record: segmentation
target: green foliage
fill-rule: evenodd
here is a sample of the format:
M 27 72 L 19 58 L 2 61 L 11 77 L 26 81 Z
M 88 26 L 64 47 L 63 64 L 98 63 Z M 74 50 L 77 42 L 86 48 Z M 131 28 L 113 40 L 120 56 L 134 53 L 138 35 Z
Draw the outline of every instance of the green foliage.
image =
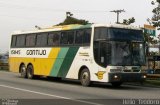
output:
M 65 20 L 61 23 L 57 24 L 59 25 L 63 25 L 76 24 L 80 24 L 84 25 L 89 24 L 89 22 L 85 20 L 79 19 L 69 16 L 67 16 Z
M 157 27 L 158 30 L 160 30 L 160 0 L 156 0 L 158 1 L 156 3 L 158 4 L 157 7 L 156 7 L 152 10 L 153 14 L 152 21 L 153 26 Z M 156 5 L 155 4 L 152 0 L 152 5 Z
M 123 24 L 128 25 L 129 25 L 135 22 L 135 18 L 133 17 L 128 19 L 123 19 Z
M 152 44 L 158 44 L 158 40 L 155 39 L 149 35 L 145 33 L 144 32 L 144 37 L 146 42 Z
M 151 3 L 152 5 L 156 5 L 158 7 L 155 7 L 152 11 L 153 15 L 151 19 L 152 20 L 148 22 L 155 27 L 157 27 L 158 31 L 160 28 L 160 0 L 156 0 L 156 2 L 152 1 Z M 151 35 L 144 34 L 144 36 L 146 40 L 146 42 L 153 44 L 157 44 L 158 42 L 158 40 L 156 40 L 152 37 L 149 36 Z

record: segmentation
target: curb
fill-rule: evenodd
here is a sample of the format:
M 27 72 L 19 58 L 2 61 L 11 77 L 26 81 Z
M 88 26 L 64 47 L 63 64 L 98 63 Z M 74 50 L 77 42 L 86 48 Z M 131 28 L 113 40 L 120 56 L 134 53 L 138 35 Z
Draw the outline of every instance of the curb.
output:
M 139 83 L 124 83 L 124 85 L 130 85 L 135 86 L 146 87 L 159 88 L 160 88 L 160 85 L 149 84 L 149 83 L 144 82 L 143 84 Z

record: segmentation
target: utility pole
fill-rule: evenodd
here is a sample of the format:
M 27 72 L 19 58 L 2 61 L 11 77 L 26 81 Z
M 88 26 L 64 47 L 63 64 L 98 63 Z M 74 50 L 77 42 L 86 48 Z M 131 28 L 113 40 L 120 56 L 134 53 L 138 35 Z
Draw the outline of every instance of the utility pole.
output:
M 121 10 L 114 10 L 109 12 L 113 12 L 117 14 L 117 22 L 115 23 L 119 24 L 119 14 L 126 11 L 123 10 L 125 9 Z

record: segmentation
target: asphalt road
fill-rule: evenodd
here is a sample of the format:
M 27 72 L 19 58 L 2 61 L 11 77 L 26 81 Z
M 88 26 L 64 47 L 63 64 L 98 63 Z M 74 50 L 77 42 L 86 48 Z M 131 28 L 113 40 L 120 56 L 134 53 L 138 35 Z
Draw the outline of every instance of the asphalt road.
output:
M 146 87 L 139 86 L 123 85 L 121 87 L 117 88 L 113 88 L 110 84 L 98 83 L 94 84 L 90 87 L 85 87 L 81 86 L 80 82 L 76 81 L 65 80 L 59 81 L 49 80 L 45 78 L 33 79 L 35 80 L 21 78 L 19 74 L 18 73 L 14 73 L 2 71 L 0 71 L 0 104 L 5 105 L 9 104 L 10 105 L 14 103 L 14 105 L 29 105 L 27 104 L 34 105 L 73 105 L 107 105 L 122 105 L 127 104 L 124 102 L 129 102 L 130 104 L 135 101 L 136 101 L 137 104 L 137 100 L 132 100 L 135 99 L 150 99 L 150 100 L 154 99 L 160 103 L 160 88 Z

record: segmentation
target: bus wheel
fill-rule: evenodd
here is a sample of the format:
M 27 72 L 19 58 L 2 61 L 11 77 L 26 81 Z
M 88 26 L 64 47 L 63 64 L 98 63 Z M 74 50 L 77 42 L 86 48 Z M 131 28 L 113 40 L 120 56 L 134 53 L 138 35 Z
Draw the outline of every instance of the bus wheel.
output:
M 26 68 L 24 64 L 23 63 L 20 67 L 20 73 L 22 78 L 27 78 L 27 73 Z
M 27 75 L 28 79 L 33 79 L 34 75 L 33 71 L 34 72 L 33 66 L 31 65 L 30 64 L 27 68 Z
M 122 82 L 113 82 L 111 83 L 113 87 L 120 87 L 122 84 Z
M 88 69 L 86 68 L 81 71 L 80 79 L 82 86 L 90 86 L 91 83 L 90 78 L 90 74 Z

